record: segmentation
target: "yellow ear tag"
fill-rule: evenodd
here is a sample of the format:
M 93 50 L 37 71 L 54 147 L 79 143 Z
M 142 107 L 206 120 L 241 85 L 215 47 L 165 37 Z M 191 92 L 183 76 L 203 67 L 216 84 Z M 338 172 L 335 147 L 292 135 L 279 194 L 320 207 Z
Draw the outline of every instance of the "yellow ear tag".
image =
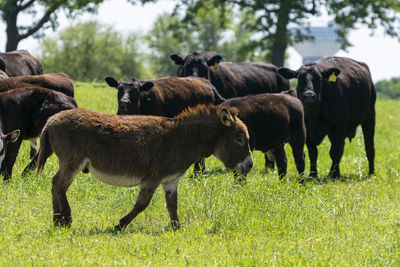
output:
M 329 77 L 328 81 L 332 82 L 336 82 L 336 76 L 334 72 L 329 76 Z
M 219 69 L 218 62 L 214 62 L 216 63 L 213 65 L 213 71 L 215 72 L 219 71 Z

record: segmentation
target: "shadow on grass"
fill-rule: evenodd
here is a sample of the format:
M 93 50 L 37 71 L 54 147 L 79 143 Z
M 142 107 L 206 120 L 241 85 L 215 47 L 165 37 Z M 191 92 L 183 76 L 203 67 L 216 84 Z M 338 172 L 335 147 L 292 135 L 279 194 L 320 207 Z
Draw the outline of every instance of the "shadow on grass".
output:
M 179 229 L 175 231 L 172 227 L 173 226 L 169 225 L 165 226 L 162 230 L 158 230 L 154 231 L 144 226 L 139 224 L 135 225 L 133 222 L 132 225 L 128 225 L 125 229 L 121 230 L 116 230 L 115 227 L 109 227 L 105 229 L 100 229 L 95 227 L 89 230 L 87 234 L 84 234 L 91 236 L 107 234 L 107 235 L 116 236 L 127 234 L 143 234 L 155 236 L 159 236 L 167 232 L 172 232 L 172 233 L 181 231 Z
M 307 183 L 313 184 L 311 183 L 318 184 L 325 184 L 338 181 L 342 182 L 359 181 L 364 181 L 369 179 L 372 175 L 367 174 L 361 175 L 351 174 L 347 174 L 349 175 L 340 175 L 339 177 L 335 177 L 335 178 L 329 175 L 320 176 L 316 177 L 312 177 L 308 176 L 298 180 L 302 184 L 309 184 Z

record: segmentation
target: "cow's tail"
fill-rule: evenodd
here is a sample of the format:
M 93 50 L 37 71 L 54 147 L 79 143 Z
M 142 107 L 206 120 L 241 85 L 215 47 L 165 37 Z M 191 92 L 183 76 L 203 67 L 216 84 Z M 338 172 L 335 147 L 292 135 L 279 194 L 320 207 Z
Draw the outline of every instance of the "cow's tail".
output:
M 48 157 L 50 157 L 53 152 L 51 145 L 47 128 L 45 127 L 42 132 L 40 139 L 40 146 L 38 154 L 37 167 L 37 176 L 40 176 L 43 170 L 45 164 Z
M 214 86 L 212 86 L 214 95 L 214 105 L 218 105 L 225 101 L 226 99 L 220 95 L 220 94 Z

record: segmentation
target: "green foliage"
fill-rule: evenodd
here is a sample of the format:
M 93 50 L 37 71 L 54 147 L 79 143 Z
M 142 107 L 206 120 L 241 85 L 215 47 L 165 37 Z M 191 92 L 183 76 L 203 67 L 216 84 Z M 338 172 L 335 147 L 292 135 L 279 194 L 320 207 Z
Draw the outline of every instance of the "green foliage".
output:
M 85 81 L 97 80 L 102 82 L 105 76 L 114 76 L 118 79 L 122 77 L 131 76 L 135 76 L 140 78 L 146 75 L 139 50 L 140 48 L 137 34 L 131 34 L 125 37 L 108 26 L 93 21 L 91 22 L 79 23 L 63 30 L 54 38 L 45 38 L 41 40 L 41 49 L 39 57 L 44 67 L 45 72 L 63 72 L 68 74 L 74 79 Z
M 393 78 L 389 80 L 383 80 L 376 83 L 375 85 L 377 92 L 378 97 L 383 98 L 391 99 L 395 99 L 400 98 L 400 78 Z
M 367 162 L 364 151 L 362 134 L 360 128 L 351 144 L 347 142 L 341 165 L 343 177 L 335 181 L 326 177 L 330 166 L 329 143 L 326 139 L 319 148 L 319 168 L 322 178 L 301 186 L 296 180 L 297 176 L 290 149 L 287 145 L 288 165 L 288 177 L 283 181 L 279 181 L 276 172 L 264 173 L 262 153 L 254 152 L 255 165 L 248 176 L 247 183 L 240 185 L 233 183 L 233 176 L 213 157 L 207 159 L 208 172 L 202 177 L 195 179 L 188 172 L 179 183 L 178 212 L 183 227 L 174 233 L 169 226 L 169 216 L 165 207 L 162 189 L 157 190 L 148 208 L 142 213 L 121 233 L 114 233 L 111 228 L 131 210 L 138 193 L 137 188 L 122 188 L 105 185 L 88 174 L 78 173 L 67 194 L 71 206 L 73 222 L 71 228 L 56 228 L 52 227 L 51 180 L 57 169 L 57 160 L 55 156 L 49 157 L 42 177 L 29 176 L 21 179 L 21 173 L 29 158 L 29 143 L 25 141 L 17 159 L 12 180 L 8 183 L 0 182 L 0 265 L 65 266 L 89 265 L 114 266 L 124 265 L 133 266 L 153 265 L 158 266 L 208 266 L 212 265 L 247 266 L 394 266 L 400 265 L 400 171 L 400 138 L 399 133 L 392 130 L 400 127 L 399 101 L 377 100 L 376 153 L 376 175 L 367 178 Z M 89 84 L 76 84 L 76 100 L 81 107 L 111 113 L 116 113 L 116 91 L 106 87 L 95 87 Z
M 0 11 L 1 19 L 6 23 L 7 31 L 7 38 L 6 51 L 16 50 L 20 41 L 31 36 L 42 36 L 43 30 L 52 27 L 53 31 L 58 25 L 58 11 L 62 9 L 66 11 L 69 17 L 73 17 L 84 12 L 96 12 L 98 5 L 105 0 L 9 0 L 7 1 L 0 1 Z M 21 14 L 30 17 L 30 23 L 25 25 L 18 23 L 18 19 Z

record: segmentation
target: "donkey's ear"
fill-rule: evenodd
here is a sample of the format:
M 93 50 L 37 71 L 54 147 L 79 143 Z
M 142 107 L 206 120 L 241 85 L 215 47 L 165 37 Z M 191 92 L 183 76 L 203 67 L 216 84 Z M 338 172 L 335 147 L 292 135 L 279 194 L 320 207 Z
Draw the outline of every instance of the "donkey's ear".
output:
M 154 87 L 154 83 L 150 81 L 148 81 L 144 82 L 140 87 L 140 91 L 139 89 L 140 92 L 145 91 L 147 91 L 153 88 Z
M 15 130 L 9 133 L 4 136 L 5 143 L 11 143 L 9 142 L 13 143 L 16 142 L 18 138 L 20 135 L 20 130 Z
M 233 118 L 228 109 L 224 107 L 223 109 L 222 107 L 219 113 L 219 117 L 222 124 L 228 127 L 232 126 L 233 122 Z
M 112 77 L 105 77 L 105 80 L 107 84 L 111 87 L 113 87 L 117 88 L 118 86 L 118 81 L 116 80 Z
M 171 54 L 170 57 L 175 63 L 177 65 L 182 65 L 184 64 L 184 60 L 179 55 L 175 54 Z
M 284 68 L 282 67 L 278 69 L 278 73 L 285 78 L 288 79 L 296 78 L 297 76 L 297 71 L 292 70 L 288 68 Z

